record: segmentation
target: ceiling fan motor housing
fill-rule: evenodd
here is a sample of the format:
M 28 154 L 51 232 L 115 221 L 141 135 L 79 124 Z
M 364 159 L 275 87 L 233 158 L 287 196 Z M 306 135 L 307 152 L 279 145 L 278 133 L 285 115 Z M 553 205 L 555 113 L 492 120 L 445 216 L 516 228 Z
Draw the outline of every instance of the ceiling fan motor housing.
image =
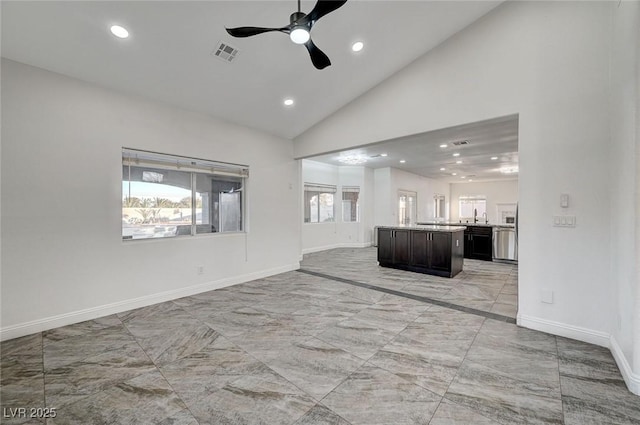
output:
M 290 15 L 290 24 L 293 25 L 300 21 L 305 17 L 306 17 L 306 14 L 302 12 L 295 12 Z M 308 23 L 307 25 L 304 26 L 308 26 Z M 303 24 L 298 24 L 301 25 Z

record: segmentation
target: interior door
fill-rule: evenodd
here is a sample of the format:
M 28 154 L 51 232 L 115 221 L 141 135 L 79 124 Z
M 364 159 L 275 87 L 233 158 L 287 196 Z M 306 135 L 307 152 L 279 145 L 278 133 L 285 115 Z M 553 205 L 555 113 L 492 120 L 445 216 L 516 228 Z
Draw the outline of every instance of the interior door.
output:
M 398 191 L 398 225 L 412 226 L 416 224 L 417 218 L 417 192 L 402 191 Z

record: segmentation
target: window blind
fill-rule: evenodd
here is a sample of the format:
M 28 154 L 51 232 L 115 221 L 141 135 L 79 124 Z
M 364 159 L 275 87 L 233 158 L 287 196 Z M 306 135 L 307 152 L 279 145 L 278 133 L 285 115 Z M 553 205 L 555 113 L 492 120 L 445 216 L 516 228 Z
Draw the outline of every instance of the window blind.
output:
M 306 191 L 313 192 L 330 193 L 334 193 L 338 192 L 336 186 L 310 183 L 305 183 L 304 186 L 304 190 Z
M 167 155 L 153 152 L 123 148 L 122 153 L 122 163 L 126 166 L 134 166 L 199 173 L 233 176 L 247 178 L 249 173 L 249 167 L 245 165 L 226 163 L 200 159 L 171 155 Z

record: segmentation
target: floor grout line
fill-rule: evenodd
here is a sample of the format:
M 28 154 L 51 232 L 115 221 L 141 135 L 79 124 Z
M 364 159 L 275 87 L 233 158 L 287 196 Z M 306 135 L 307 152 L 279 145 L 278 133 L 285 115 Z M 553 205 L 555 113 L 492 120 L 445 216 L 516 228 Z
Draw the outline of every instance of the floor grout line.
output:
M 495 313 L 488 312 L 443 301 L 432 298 L 420 296 L 378 286 L 339 277 L 326 274 L 305 269 L 298 269 L 297 272 L 306 274 L 356 286 L 369 289 L 426 303 L 432 304 L 451 309 L 507 323 L 516 324 L 516 319 Z

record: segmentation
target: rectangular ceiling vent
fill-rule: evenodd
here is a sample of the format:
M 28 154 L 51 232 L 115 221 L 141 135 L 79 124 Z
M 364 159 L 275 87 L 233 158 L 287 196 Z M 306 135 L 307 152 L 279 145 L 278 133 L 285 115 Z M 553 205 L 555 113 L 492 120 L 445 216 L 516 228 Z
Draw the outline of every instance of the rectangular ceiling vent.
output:
M 230 63 L 234 61 L 239 51 L 235 48 L 225 43 L 220 42 L 215 50 L 211 54 L 219 59 Z
M 469 145 L 469 141 L 468 140 L 464 140 L 462 141 L 457 141 L 452 143 L 454 146 Z

